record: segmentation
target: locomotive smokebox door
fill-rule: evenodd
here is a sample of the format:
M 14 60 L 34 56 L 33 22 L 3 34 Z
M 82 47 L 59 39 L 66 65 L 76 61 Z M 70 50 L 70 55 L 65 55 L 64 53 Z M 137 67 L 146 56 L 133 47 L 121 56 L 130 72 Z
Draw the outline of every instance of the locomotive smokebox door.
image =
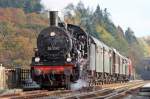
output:
M 49 18 L 50 24 L 49 22 L 50 26 L 58 26 L 58 11 L 49 11 Z

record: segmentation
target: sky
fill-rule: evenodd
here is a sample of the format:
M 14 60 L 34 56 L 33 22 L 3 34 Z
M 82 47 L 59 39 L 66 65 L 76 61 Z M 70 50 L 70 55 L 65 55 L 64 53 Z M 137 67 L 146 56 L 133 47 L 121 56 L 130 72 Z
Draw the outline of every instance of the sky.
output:
M 92 9 L 95 10 L 96 6 L 99 4 L 102 9 L 107 8 L 108 12 L 112 15 L 110 17 L 113 22 L 114 22 L 117 27 L 118 25 L 122 27 L 124 31 L 129 27 L 133 30 L 136 36 L 139 37 L 150 35 L 150 12 L 149 14 L 150 6 L 150 0 L 42 0 L 42 4 L 45 6 L 46 10 L 59 10 L 57 11 L 63 12 L 63 8 L 67 6 L 68 4 L 72 3 L 76 6 L 79 1 L 82 1 L 87 8 L 88 6 Z M 63 13 L 59 13 L 61 14 Z

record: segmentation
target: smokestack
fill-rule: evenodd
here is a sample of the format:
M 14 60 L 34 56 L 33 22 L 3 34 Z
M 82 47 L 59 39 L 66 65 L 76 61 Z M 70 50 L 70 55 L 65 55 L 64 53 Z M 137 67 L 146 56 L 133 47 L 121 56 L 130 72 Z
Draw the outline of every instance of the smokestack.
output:
M 58 26 L 58 11 L 49 11 L 49 18 L 50 26 Z

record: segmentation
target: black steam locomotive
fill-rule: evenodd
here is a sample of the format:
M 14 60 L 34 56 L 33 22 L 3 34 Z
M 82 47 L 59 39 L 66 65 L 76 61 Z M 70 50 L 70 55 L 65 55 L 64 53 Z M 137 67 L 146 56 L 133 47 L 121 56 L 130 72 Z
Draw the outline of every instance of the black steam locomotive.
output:
M 118 53 L 115 49 L 109 47 L 102 42 L 98 40 L 92 36 L 88 34 L 82 29 L 78 26 L 70 24 L 58 23 L 58 16 L 56 11 L 50 11 L 50 26 L 42 30 L 39 35 L 37 39 L 37 47 L 35 50 L 35 55 L 32 59 L 31 68 L 31 76 L 34 81 L 35 81 L 43 87 L 49 87 L 47 88 L 54 87 L 52 88 L 61 87 L 70 88 L 70 83 L 75 82 L 79 79 L 84 79 L 89 81 L 90 82 L 98 82 L 105 83 L 116 82 L 120 81 L 121 82 L 128 81 L 132 73 L 131 61 L 127 58 Z
M 70 82 L 73 82 L 79 79 L 80 73 L 80 66 L 81 60 L 87 58 L 88 50 L 88 36 L 80 27 L 76 26 L 70 24 L 58 23 L 57 12 L 55 11 L 51 11 L 50 14 L 50 27 L 46 28 L 43 30 L 42 30 L 37 39 L 37 49 L 35 49 L 35 57 L 32 58 L 31 71 L 32 69 L 32 78 L 37 82 L 43 87 L 48 87 L 46 86 L 55 87 L 64 87 L 68 86 Z

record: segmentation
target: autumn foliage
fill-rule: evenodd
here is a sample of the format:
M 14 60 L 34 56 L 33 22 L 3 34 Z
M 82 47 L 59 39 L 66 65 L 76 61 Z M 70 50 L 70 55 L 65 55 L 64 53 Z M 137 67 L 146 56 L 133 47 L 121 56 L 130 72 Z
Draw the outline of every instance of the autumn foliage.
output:
M 29 67 L 31 59 L 33 55 L 33 48 L 37 47 L 36 46 L 36 40 L 37 36 L 41 29 L 42 29 L 47 26 L 48 22 L 47 18 L 46 18 L 42 15 L 35 13 L 30 13 L 26 14 L 22 9 L 16 8 L 0 8 L 0 63 L 2 63 L 6 66 L 13 67 L 18 66 Z

